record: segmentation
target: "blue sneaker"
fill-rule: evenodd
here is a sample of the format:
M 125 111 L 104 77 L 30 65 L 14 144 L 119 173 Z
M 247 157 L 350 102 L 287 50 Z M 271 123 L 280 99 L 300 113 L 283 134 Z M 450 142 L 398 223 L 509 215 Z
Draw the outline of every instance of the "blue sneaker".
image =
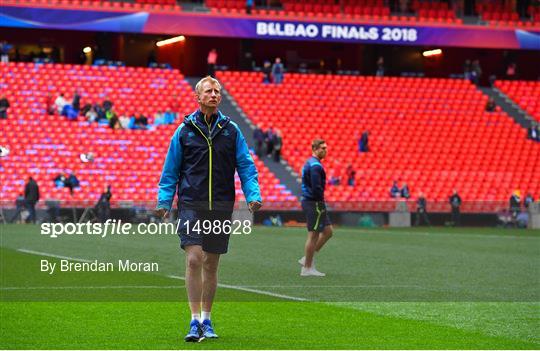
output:
M 190 324 L 190 329 L 189 333 L 185 336 L 184 340 L 187 342 L 199 342 L 202 336 L 201 324 L 200 324 L 198 320 L 192 320 Z
M 202 322 L 201 327 L 203 333 L 203 337 L 208 338 L 218 338 L 218 335 L 215 333 L 210 320 L 207 319 Z

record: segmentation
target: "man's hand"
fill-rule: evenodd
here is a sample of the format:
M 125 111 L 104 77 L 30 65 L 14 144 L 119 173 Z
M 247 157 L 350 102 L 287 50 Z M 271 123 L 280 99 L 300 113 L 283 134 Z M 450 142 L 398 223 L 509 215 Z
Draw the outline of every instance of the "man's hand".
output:
M 249 210 L 249 211 L 253 213 L 253 212 L 257 211 L 262 207 L 262 203 L 258 201 L 253 201 L 248 204 Z
M 167 209 L 163 208 L 158 208 L 160 209 L 155 210 L 154 214 L 159 218 L 161 219 L 165 219 L 169 215 L 169 211 Z

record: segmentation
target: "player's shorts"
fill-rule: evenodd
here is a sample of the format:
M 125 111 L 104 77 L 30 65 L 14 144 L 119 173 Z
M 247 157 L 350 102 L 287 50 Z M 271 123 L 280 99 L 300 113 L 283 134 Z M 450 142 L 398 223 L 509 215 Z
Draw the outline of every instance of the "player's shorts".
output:
M 326 209 L 326 205 L 322 202 L 318 202 L 306 200 L 302 200 L 301 204 L 303 210 L 306 217 L 307 227 L 308 231 L 323 232 L 324 227 L 328 226 L 332 224 L 329 218 L 328 213 Z
M 223 254 L 227 252 L 231 229 L 231 225 L 232 211 L 219 211 L 180 209 L 178 217 L 179 221 L 177 234 L 179 235 L 181 243 L 182 250 L 187 246 L 198 245 L 202 247 L 203 251 L 218 254 Z

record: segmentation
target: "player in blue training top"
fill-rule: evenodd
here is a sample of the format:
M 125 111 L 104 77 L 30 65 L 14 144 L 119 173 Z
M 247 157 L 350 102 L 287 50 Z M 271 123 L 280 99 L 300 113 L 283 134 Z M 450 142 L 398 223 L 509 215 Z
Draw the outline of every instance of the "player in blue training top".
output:
M 217 274 L 220 255 L 227 252 L 231 226 L 231 220 L 235 199 L 235 171 L 238 172 L 250 212 L 256 211 L 261 207 L 262 203 L 258 181 L 258 173 L 243 136 L 238 126 L 218 110 L 218 106 L 221 101 L 221 86 L 217 80 L 211 77 L 205 77 L 198 82 L 195 87 L 199 109 L 186 117 L 172 137 L 159 183 L 157 215 L 164 218 L 172 207 L 174 196 L 178 194 L 179 235 L 181 240 L 181 247 L 186 252 L 186 285 L 192 317 L 189 333 L 185 337 L 186 341 L 195 342 L 207 338 L 216 338 L 210 317 L 213 301 L 217 287 Z
M 307 223 L 308 235 L 305 246 L 305 256 L 298 261 L 302 266 L 301 272 L 300 276 L 325 276 L 325 274 L 316 270 L 314 262 L 315 253 L 318 252 L 333 235 L 333 228 L 327 213 L 326 205 L 324 199 L 324 193 L 326 181 L 326 175 L 323 167 L 320 161 L 327 155 L 327 146 L 324 140 L 316 139 L 312 142 L 312 156 L 306 162 L 302 171 L 302 207 L 307 219 Z

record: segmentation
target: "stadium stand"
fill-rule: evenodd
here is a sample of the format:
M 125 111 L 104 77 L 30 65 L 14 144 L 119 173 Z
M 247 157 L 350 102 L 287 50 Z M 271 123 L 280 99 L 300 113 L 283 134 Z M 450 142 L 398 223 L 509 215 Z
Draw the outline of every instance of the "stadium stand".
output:
M 218 71 L 218 76 L 254 124 L 264 129 L 271 127 L 280 129 L 283 134 L 283 156 L 298 173 L 309 154 L 311 140 L 321 136 L 329 143 L 329 154 L 325 164 L 327 175 L 341 176 L 341 185 L 327 187 L 327 200 L 344 202 L 341 206 L 375 210 L 392 210 L 392 204 L 388 204 L 389 190 L 394 179 L 407 183 L 414 197 L 422 190 L 431 203 L 430 210 L 449 211 L 448 198 L 453 188 L 457 188 L 465 202 L 462 210 L 470 212 L 495 211 L 507 206 L 507 199 L 514 189 L 540 193 L 540 146 L 526 139 L 526 132 L 499 108 L 491 114 L 485 111 L 487 99 L 474 85 L 465 80 L 414 78 L 287 74 L 283 84 L 262 84 L 262 73 Z M 370 130 L 370 152 L 358 153 L 358 139 L 363 130 Z M 357 170 L 356 183 L 353 188 L 346 185 L 345 170 L 349 163 Z
M 518 104 L 521 108 L 533 117 L 536 121 L 540 122 L 540 82 L 536 81 L 496 81 L 496 87 Z
M 115 201 L 130 200 L 155 204 L 158 180 L 170 137 L 178 125 L 179 120 L 173 125 L 160 126 L 153 130 L 115 130 L 87 122 L 81 117 L 76 121 L 68 121 L 64 116 L 45 114 L 45 102 L 48 92 L 65 92 L 69 101 L 75 89 L 81 89 L 81 105 L 102 101 L 105 95 L 114 103 L 113 109 L 120 114 L 140 111 L 147 116 L 153 116 L 157 110 L 165 110 L 174 94 L 179 96 L 180 111 L 188 113 L 197 108 L 192 89 L 178 70 L 125 67 L 90 66 L 50 64 L 10 63 L 0 65 L 0 85 L 11 104 L 7 120 L 0 120 L 0 145 L 10 149 L 9 157 L 0 159 L 0 169 L 1 199 L 11 203 L 24 188 L 24 184 L 28 176 L 32 174 L 40 186 L 43 200 L 48 199 L 95 203 L 106 185 L 111 183 Z M 297 206 L 297 199 L 279 181 L 262 162 L 255 157 L 263 196 L 267 203 L 276 202 L 282 208 Z M 53 180 L 59 173 L 74 172 L 82 184 L 72 198 L 66 188 L 55 188 Z M 91 163 L 82 163 L 79 159 L 80 154 L 92 152 L 96 159 Z M 243 199 L 239 182 L 237 178 L 237 198 Z
M 286 19 L 290 17 L 303 18 L 331 19 L 341 21 L 390 21 L 396 24 L 411 23 L 421 23 L 453 25 L 463 25 L 463 19 L 456 17 L 455 11 L 449 8 L 445 2 L 435 1 L 412 1 L 412 8 L 415 15 L 405 15 L 401 13 L 391 13 L 390 8 L 381 0 L 343 0 L 341 6 L 329 0 L 312 0 L 300 2 L 289 0 L 283 0 L 280 7 L 263 8 L 252 8 L 251 15 L 267 17 L 275 19 Z M 181 12 L 183 7 L 175 0 L 145 0 L 123 1 L 89 0 L 4 0 L 2 4 L 21 6 L 57 7 L 61 8 L 70 7 L 82 9 L 101 9 L 125 11 Z M 491 4 L 487 2 L 478 4 L 477 10 L 483 22 L 478 23 L 483 26 L 533 28 L 540 26 L 540 12 L 537 7 L 530 7 L 529 12 L 530 17 L 526 19 L 520 19 L 515 11 L 500 5 Z M 246 2 L 242 0 L 207 0 L 204 4 L 209 9 L 210 13 L 229 16 L 247 16 Z

